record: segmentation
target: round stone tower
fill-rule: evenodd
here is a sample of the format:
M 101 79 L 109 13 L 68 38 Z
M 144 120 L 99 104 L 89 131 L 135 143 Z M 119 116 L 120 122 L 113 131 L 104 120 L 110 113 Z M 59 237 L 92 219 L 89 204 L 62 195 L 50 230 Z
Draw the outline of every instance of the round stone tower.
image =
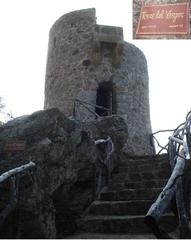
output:
M 116 114 L 124 118 L 128 126 L 127 147 L 126 145 L 127 152 L 131 155 L 146 155 L 153 154 L 153 148 L 150 140 L 151 128 L 150 120 L 149 99 L 148 80 L 147 63 L 143 53 L 133 45 L 128 43 L 123 40 L 123 29 L 119 27 L 98 25 L 96 23 L 95 9 L 85 9 L 66 14 L 57 20 L 50 30 L 46 76 L 45 91 L 45 109 L 54 107 L 58 108 L 68 116 L 72 116 L 74 108 L 74 99 L 79 99 L 90 104 L 89 107 L 99 115 L 109 115 L 111 111 Z M 86 109 L 81 109 L 81 114 L 85 117 L 94 118 L 95 116 Z M 109 112 L 92 106 L 97 105 L 102 106 L 110 110 Z

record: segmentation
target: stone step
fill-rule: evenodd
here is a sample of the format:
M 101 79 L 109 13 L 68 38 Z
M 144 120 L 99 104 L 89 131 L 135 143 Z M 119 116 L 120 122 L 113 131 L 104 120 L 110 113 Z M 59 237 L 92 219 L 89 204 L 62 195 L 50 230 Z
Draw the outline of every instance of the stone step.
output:
M 135 189 L 140 188 L 163 188 L 166 184 L 168 180 L 169 179 L 151 179 L 153 180 L 148 180 L 136 181 L 132 182 L 128 181 L 124 183 L 123 183 L 126 188 L 137 188 Z
M 96 233 L 77 231 L 76 232 L 70 235 L 66 236 L 61 235 L 61 236 L 57 238 L 66 239 L 103 239 L 101 240 L 106 239 L 156 239 L 156 237 L 152 234 L 141 234 L 137 233 L 133 234 L 125 234 L 117 233 L 119 234 L 102 233 Z
M 159 195 L 163 188 L 154 188 L 148 189 L 150 188 L 141 188 L 139 189 L 126 189 L 117 191 L 113 191 L 103 190 L 100 194 L 100 200 L 105 201 L 122 201 L 139 200 L 155 200 L 158 196 Z
M 149 166 L 147 167 L 157 166 L 162 168 L 165 167 L 169 167 L 170 165 L 168 160 L 156 161 L 147 161 L 139 159 L 140 160 L 129 160 L 129 159 L 125 162 L 120 163 L 119 168 L 122 167 L 120 168 L 127 167 L 133 167 L 135 166 L 140 167 Z
M 145 172 L 138 172 L 134 171 L 127 173 L 129 172 L 124 172 L 116 174 L 113 174 L 111 181 L 112 182 L 117 182 L 132 181 L 130 182 L 135 181 L 149 180 L 154 179 L 165 179 L 170 177 L 170 171 L 166 170 L 160 170 L 162 171 L 149 172 L 151 171 Z
M 125 180 L 123 181 L 119 179 L 115 180 L 114 182 L 114 180 L 110 181 L 106 187 L 109 189 L 116 189 L 117 187 L 117 190 L 125 189 L 132 188 L 130 189 L 139 188 L 158 188 L 162 187 L 163 188 L 166 184 L 166 179 L 156 179 L 148 180 L 148 179 L 140 181 L 141 180 Z
M 154 165 L 152 166 L 158 165 L 162 166 L 164 163 L 164 165 L 169 163 L 169 161 L 167 155 L 159 155 L 161 156 L 156 156 L 142 157 L 128 158 L 124 158 L 123 161 L 122 159 L 120 164 L 123 166 L 137 165 L 136 166 L 147 164 L 152 165 Z
M 129 215 L 144 215 L 147 213 L 153 202 L 152 200 L 144 200 L 124 201 L 101 201 L 97 200 L 99 201 L 94 201 L 86 211 L 87 214 L 93 215 L 114 215 L 118 216 Z
M 169 179 L 161 179 L 163 180 L 157 179 L 152 179 L 152 180 L 134 181 L 115 182 L 111 181 L 107 187 L 107 188 L 104 189 L 111 190 L 121 190 L 129 188 L 133 189 L 144 188 L 163 188 L 166 184 L 168 180 Z
M 132 216 L 96 216 L 88 215 L 78 220 L 77 224 L 79 229 L 83 231 L 98 233 L 118 233 L 122 234 L 126 233 L 130 234 L 139 233 L 139 234 L 144 233 L 151 233 L 150 229 L 148 228 L 144 222 L 144 215 Z M 168 215 L 162 216 L 159 222 L 160 226 L 162 226 L 165 230 L 165 231 L 169 232 L 173 231 L 177 223 L 174 216 L 169 214 Z
M 160 171 L 164 170 L 163 171 L 167 170 L 170 171 L 170 167 L 169 163 L 157 163 L 155 164 L 140 164 L 138 165 L 134 164 L 130 164 L 126 166 L 127 165 L 123 166 L 119 166 L 119 167 L 115 169 L 115 173 L 132 172 L 132 171 L 134 172 L 138 171 L 139 172 L 145 172 Z

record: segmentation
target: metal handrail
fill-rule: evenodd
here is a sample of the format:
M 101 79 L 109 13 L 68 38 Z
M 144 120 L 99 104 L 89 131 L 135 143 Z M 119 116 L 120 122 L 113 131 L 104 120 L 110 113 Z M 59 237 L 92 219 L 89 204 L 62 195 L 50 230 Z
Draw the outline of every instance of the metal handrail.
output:
M 78 98 L 77 97 L 74 101 L 73 115 L 74 119 L 80 122 L 84 122 L 88 120 L 88 118 L 84 120 L 82 120 L 80 109 L 80 105 L 81 106 L 87 110 L 89 111 L 89 113 L 93 115 L 95 119 L 99 119 L 99 118 L 104 116 L 102 115 L 100 115 L 94 111 L 96 110 L 94 109 L 98 108 L 106 111 L 110 113 L 111 115 L 115 113 L 111 110 L 111 109 L 103 107 L 104 106 L 98 106 L 100 105 L 90 103 L 85 101 Z M 93 110 L 89 107 L 93 107 L 94 110 Z

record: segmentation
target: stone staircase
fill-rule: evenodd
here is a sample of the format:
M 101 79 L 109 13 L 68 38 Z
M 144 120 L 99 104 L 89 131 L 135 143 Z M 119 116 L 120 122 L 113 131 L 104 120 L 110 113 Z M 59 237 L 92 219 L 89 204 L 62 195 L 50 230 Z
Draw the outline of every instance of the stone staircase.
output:
M 86 210 L 78 223 L 79 230 L 84 232 L 110 234 L 147 234 L 151 233 L 150 229 L 145 225 L 144 220 L 145 215 L 153 202 L 154 202 L 166 183 L 170 175 L 170 167 L 166 155 L 162 155 L 158 156 L 133 159 L 129 159 L 121 163 L 117 170 L 113 174 L 108 186 L 103 189 L 100 194 L 99 199 L 95 200 Z M 172 231 L 177 224 L 173 215 L 170 211 L 162 217 L 160 221 L 161 226 L 168 232 Z

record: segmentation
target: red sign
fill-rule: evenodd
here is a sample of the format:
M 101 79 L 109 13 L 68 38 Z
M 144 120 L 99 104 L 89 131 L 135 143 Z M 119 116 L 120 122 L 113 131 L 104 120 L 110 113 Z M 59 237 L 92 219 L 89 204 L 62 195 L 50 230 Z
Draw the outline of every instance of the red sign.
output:
M 4 150 L 7 151 L 21 151 L 25 149 L 25 143 L 26 145 L 25 141 L 17 141 L 13 142 L 10 142 L 5 144 Z
M 142 6 L 141 10 L 137 29 L 136 33 L 137 35 L 158 34 L 175 34 L 188 34 L 189 32 L 189 3 L 184 3 L 165 4 L 161 5 L 148 5 Z

